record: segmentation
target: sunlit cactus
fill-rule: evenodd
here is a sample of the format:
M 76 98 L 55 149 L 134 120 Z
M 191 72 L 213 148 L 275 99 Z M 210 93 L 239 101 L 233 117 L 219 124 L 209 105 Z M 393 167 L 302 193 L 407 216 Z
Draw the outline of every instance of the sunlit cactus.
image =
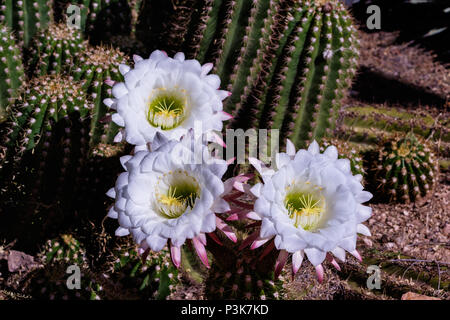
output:
M 20 45 L 28 46 L 34 36 L 40 29 L 44 29 L 52 19 L 52 0 L 3 0 L 0 6 L 0 22 L 16 31 L 20 40 Z
M 13 103 L 17 93 L 18 89 L 22 87 L 25 79 L 21 53 L 18 47 L 17 47 L 14 35 L 9 28 L 0 24 L 0 121 L 5 120 L 6 114 L 6 109 L 8 105 Z
M 52 74 L 64 72 L 68 72 L 73 66 L 73 64 L 82 51 L 87 45 L 87 41 L 83 41 L 81 33 L 76 28 L 72 28 L 63 23 L 58 24 L 52 24 L 43 32 L 36 37 L 32 46 L 30 66 L 31 72 L 38 75 Z
M 434 155 L 425 142 L 422 141 L 412 134 L 409 134 L 405 137 L 399 137 L 384 144 L 379 154 L 375 177 L 374 186 L 378 188 L 378 196 L 386 199 L 401 202 L 413 202 L 425 197 L 431 193 L 436 181 L 436 175 L 438 168 L 438 163 Z

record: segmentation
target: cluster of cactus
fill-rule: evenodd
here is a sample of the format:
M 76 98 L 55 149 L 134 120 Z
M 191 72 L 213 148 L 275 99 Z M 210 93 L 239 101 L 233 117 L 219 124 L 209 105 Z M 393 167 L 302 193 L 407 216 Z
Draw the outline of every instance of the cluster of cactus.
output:
M 204 1 L 187 0 L 170 3 L 145 2 L 142 7 L 134 6 L 134 12 L 139 8 L 137 30 L 133 35 L 148 47 L 157 46 L 171 54 L 181 50 L 190 58 L 194 58 L 203 63 L 212 62 L 216 68 L 212 71 L 219 76 L 223 87 L 232 92 L 225 105 L 225 111 L 234 115 L 236 120 L 229 125 L 241 129 L 255 128 L 280 129 L 282 142 L 288 137 L 299 147 L 303 147 L 313 139 L 319 140 L 334 127 L 341 101 L 356 71 L 358 48 L 357 35 L 350 16 L 341 2 L 337 0 L 304 0 L 300 1 L 286 0 L 210 0 Z
M 388 200 L 402 202 L 414 202 L 429 195 L 435 183 L 438 165 L 435 157 L 425 142 L 422 141 L 412 134 L 409 134 L 405 137 L 397 137 L 397 138 L 385 143 L 379 153 L 378 160 L 378 164 L 374 174 L 375 178 L 374 184 L 378 184 L 378 190 L 377 194 L 383 197 L 389 197 Z
M 336 147 L 338 151 L 339 157 L 340 159 L 344 158 L 350 160 L 350 164 L 353 175 L 359 174 L 364 177 L 365 173 L 366 173 L 364 168 L 363 157 L 360 148 L 356 145 L 352 144 L 347 141 L 340 140 L 331 138 L 324 138 L 321 143 L 320 149 L 322 153 L 326 148 L 332 145 Z
M 149 299 L 157 299 L 159 300 L 166 299 L 175 289 L 180 280 L 181 276 L 173 265 L 168 250 L 164 249 L 156 253 L 152 251 L 139 255 L 135 247 L 120 247 L 114 254 L 114 260 L 110 272 L 109 272 L 114 279 L 126 285 L 126 288 L 134 288 L 141 296 L 145 296 Z
M 41 29 L 44 29 L 52 19 L 52 0 L 4 0 L 0 6 L 0 22 L 10 28 L 16 31 L 18 35 L 20 45 L 27 47 L 36 33 Z
M 21 57 L 21 53 L 13 34 L 9 28 L 0 24 L 0 122 L 3 121 L 6 116 L 6 109 L 9 104 L 13 103 L 15 97 L 24 80 L 24 70 Z
M 225 106 L 225 111 L 236 115 L 234 127 L 246 129 L 252 127 L 279 129 L 282 134 L 282 141 L 289 137 L 297 146 L 303 146 L 311 139 L 319 139 L 334 126 L 341 100 L 355 73 L 358 53 L 358 42 L 351 18 L 342 4 L 335 0 L 295 1 L 284 0 L 274 1 L 265 0 L 257 1 L 228 1 L 216 0 L 206 2 L 191 15 L 197 20 L 185 36 L 184 50 L 201 62 L 211 61 L 215 63 L 215 70 L 222 82 L 232 93 Z
M 41 257 L 41 261 L 45 264 L 55 264 L 61 262 L 63 262 L 71 264 L 75 264 L 79 266 L 87 266 L 87 262 L 86 253 L 82 246 L 80 242 L 70 234 L 62 234 L 57 238 L 47 241 L 40 255 Z
M 65 76 L 53 75 L 39 77 L 32 80 L 23 94 L 11 107 L 11 113 L 4 134 L 4 150 L 2 174 L 5 178 L 4 182 L 9 183 L 6 179 L 9 173 L 16 178 L 18 182 L 27 185 L 33 195 L 31 199 L 45 203 L 53 202 L 57 198 L 63 205 L 73 202 L 73 193 L 79 184 L 80 172 L 89 150 L 89 113 L 92 107 L 86 100 L 86 94 L 79 83 L 73 81 Z M 64 181 L 71 181 L 74 183 L 64 183 Z

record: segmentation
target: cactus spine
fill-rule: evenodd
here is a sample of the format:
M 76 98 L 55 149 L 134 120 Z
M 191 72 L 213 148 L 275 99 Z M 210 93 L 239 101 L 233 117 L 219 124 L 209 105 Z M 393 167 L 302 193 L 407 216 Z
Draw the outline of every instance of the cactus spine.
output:
M 435 183 L 435 178 L 438 167 L 438 163 L 427 145 L 412 134 L 409 134 L 405 137 L 401 137 L 385 143 L 379 154 L 379 163 L 376 169 L 376 181 L 379 185 L 378 190 L 378 194 L 382 196 L 390 195 L 390 200 L 401 202 L 413 202 L 425 197 L 429 194 Z
M 119 71 L 119 65 L 126 63 L 126 59 L 123 53 L 116 49 L 109 48 L 102 46 L 91 47 L 89 46 L 76 62 L 77 67 L 73 72 L 74 80 L 82 82 L 83 88 L 90 97 L 93 103 L 93 108 L 91 124 L 91 146 L 95 146 L 99 143 L 113 143 L 114 138 L 118 131 L 118 127 L 112 121 L 105 119 L 111 116 L 111 113 L 103 102 L 107 98 L 111 97 L 111 88 L 105 84 L 105 80 L 119 81 L 123 81 L 123 77 Z
M 27 47 L 38 30 L 45 28 L 52 19 L 52 1 L 48 0 L 5 0 L 1 6 L 0 4 L 0 21 L 17 32 L 19 36 L 21 46 L 25 46 Z
M 11 169 L 15 170 L 13 176 L 32 190 L 33 197 L 29 199 L 34 201 L 38 199 L 44 203 L 54 203 L 55 199 L 61 204 L 69 204 L 73 202 L 73 193 L 77 186 L 77 180 L 87 153 L 89 144 L 88 127 L 86 122 L 89 118 L 89 113 L 92 106 L 87 102 L 85 93 L 80 85 L 66 77 L 58 76 L 42 76 L 34 79 L 22 97 L 12 107 L 4 144 L 6 156 L 3 161 L 5 165 L 1 173 L 5 184 L 9 181 L 8 175 Z M 70 180 L 74 183 L 66 183 Z
M 13 102 L 17 94 L 17 90 L 22 86 L 25 79 L 24 74 L 24 69 L 22 63 L 20 50 L 17 46 L 13 35 L 7 27 L 0 25 L 0 123 L 5 119 L 7 106 Z
M 232 93 L 225 106 L 225 111 L 233 113 L 236 118 L 232 127 L 245 129 L 253 127 L 280 130 L 282 142 L 288 137 L 299 147 L 304 147 L 307 142 L 313 139 L 319 140 L 330 130 L 334 128 L 340 103 L 355 73 L 358 53 L 358 42 L 351 18 L 342 4 L 336 0 L 273 0 L 250 1 L 238 0 L 205 0 L 203 7 L 194 11 L 192 18 L 196 17 L 197 25 L 192 24 L 185 38 L 184 50 L 202 63 L 210 61 L 215 63 L 216 68 L 215 72 L 220 76 L 223 86 L 228 88 Z
M 75 28 L 69 28 L 66 24 L 60 23 L 62 24 L 51 24 L 48 29 L 35 38 L 32 52 L 32 61 L 30 62 L 31 70 L 38 69 L 34 72 L 39 75 L 60 73 L 68 70 L 77 59 L 81 52 L 87 44 L 82 39 L 81 33 Z

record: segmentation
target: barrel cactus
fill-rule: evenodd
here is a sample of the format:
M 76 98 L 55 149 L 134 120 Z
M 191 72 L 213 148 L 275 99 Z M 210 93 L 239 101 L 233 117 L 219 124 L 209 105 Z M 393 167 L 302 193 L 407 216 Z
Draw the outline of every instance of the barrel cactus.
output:
M 81 244 L 76 238 L 69 234 L 63 234 L 57 238 L 47 241 L 40 255 L 43 263 L 48 264 L 55 264 L 60 262 L 64 262 L 70 264 L 75 264 L 79 266 L 87 266 L 87 262 L 86 253 Z
M 429 195 L 436 181 L 436 173 L 438 169 L 438 163 L 434 155 L 425 142 L 420 140 L 414 134 L 408 134 L 406 137 L 402 136 L 385 143 L 380 151 L 378 159 L 378 165 L 376 169 L 376 181 L 374 182 L 378 187 L 378 194 L 382 197 L 386 197 L 390 200 L 401 202 L 414 202 Z
M 87 43 L 83 41 L 81 33 L 75 28 L 68 27 L 66 24 L 61 23 L 59 24 L 51 24 L 48 29 L 47 29 L 34 39 L 33 47 L 31 53 L 32 58 L 29 64 L 31 69 L 34 74 L 42 75 L 59 73 L 69 71 L 73 64 L 77 59 L 81 52 L 87 44 Z
M 3 25 L 0 25 L 0 121 L 5 120 L 6 114 L 6 109 L 9 104 L 13 102 L 18 90 L 22 85 L 25 79 L 24 74 L 24 70 L 21 58 L 21 53 L 18 47 L 17 47 L 14 35 L 9 28 Z
M 41 29 L 45 28 L 52 19 L 52 1 L 48 0 L 4 0 L 0 6 L 0 22 L 16 31 L 20 40 L 20 45 L 24 46 L 28 46 L 36 33 Z

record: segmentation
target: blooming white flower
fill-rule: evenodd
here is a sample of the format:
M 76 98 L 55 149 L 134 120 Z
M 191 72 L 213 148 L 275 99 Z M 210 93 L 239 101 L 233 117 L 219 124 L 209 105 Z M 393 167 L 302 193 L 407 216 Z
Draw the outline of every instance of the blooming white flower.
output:
M 122 164 L 126 171 L 118 176 L 115 188 L 110 189 L 107 195 L 115 199 L 115 203 L 107 216 L 118 219 L 120 226 L 116 231 L 116 235 L 123 236 L 130 234 L 143 250 L 160 251 L 170 239 L 173 263 L 178 267 L 180 263 L 180 247 L 185 243 L 186 239 L 191 239 L 196 250 L 205 265 L 209 266 L 205 250 L 206 240 L 206 233 L 211 233 L 218 228 L 224 231 L 231 240 L 236 241 L 236 237 L 229 228 L 215 213 L 223 213 L 230 210 L 228 203 L 221 197 L 225 190 L 224 184 L 221 179 L 227 168 L 226 161 L 211 158 L 205 145 L 199 145 L 198 152 L 191 148 L 191 135 L 185 136 L 181 141 L 167 140 L 164 136 L 157 134 L 153 142 L 153 151 L 138 151 L 132 156 L 121 157 Z M 196 165 L 194 153 L 199 153 L 203 160 Z
M 370 236 L 370 231 L 362 223 L 371 216 L 371 208 L 361 204 L 371 199 L 372 195 L 368 192 L 364 191 L 361 182 L 361 175 L 352 176 L 349 159 L 338 159 L 338 153 L 336 147 L 330 146 L 321 155 L 317 142 L 313 142 L 307 150 L 300 150 L 296 153 L 293 144 L 288 140 L 287 153 L 280 153 L 276 155 L 275 169 L 266 168 L 261 162 L 255 159 L 251 159 L 252 163 L 262 176 L 264 183 L 255 184 L 249 191 L 257 198 L 254 206 L 254 210 L 261 220 L 261 227 L 259 232 L 251 237 L 247 244 L 252 242 L 252 248 L 256 248 L 274 238 L 274 244 L 277 249 L 281 250 L 276 265 L 276 274 L 280 273 L 290 253 L 292 254 L 293 274 L 297 272 L 305 255 L 316 268 L 319 279 L 322 282 L 323 274 L 322 263 L 327 257 L 337 269 L 339 266 L 332 255 L 345 262 L 346 250 L 361 260 L 356 248 L 356 237 L 358 232 Z
M 112 121 L 125 128 L 114 138 L 116 142 L 125 139 L 129 144 L 142 145 L 152 142 L 157 131 L 172 139 L 177 140 L 187 133 L 189 129 L 201 127 L 201 132 L 195 132 L 199 134 L 222 130 L 222 122 L 231 118 L 229 114 L 222 111 L 223 107 L 222 100 L 229 96 L 229 91 L 219 90 L 220 80 L 217 75 L 208 75 L 213 66 L 210 62 L 202 66 L 197 60 L 185 60 L 184 53 L 178 53 L 171 59 L 164 51 L 154 51 L 147 60 L 135 55 L 134 58 L 135 65 L 133 69 L 125 65 L 120 65 L 119 70 L 124 76 L 125 82 L 115 83 L 107 80 L 108 84 L 113 85 L 112 92 L 114 99 L 105 99 L 104 103 L 111 108 L 118 111 L 112 115 Z

